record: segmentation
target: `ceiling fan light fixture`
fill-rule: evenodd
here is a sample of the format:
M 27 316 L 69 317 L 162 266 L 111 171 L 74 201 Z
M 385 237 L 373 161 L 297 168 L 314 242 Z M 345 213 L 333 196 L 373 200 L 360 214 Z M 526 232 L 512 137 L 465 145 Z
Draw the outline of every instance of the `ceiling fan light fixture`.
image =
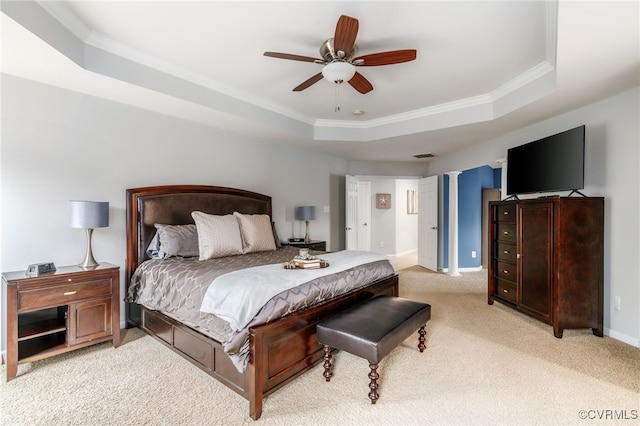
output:
M 346 81 L 347 82 L 352 79 L 355 74 L 356 70 L 355 66 L 347 62 L 341 61 L 336 61 L 330 63 L 323 67 L 322 72 L 323 77 L 329 81 L 333 83 L 340 84 Z

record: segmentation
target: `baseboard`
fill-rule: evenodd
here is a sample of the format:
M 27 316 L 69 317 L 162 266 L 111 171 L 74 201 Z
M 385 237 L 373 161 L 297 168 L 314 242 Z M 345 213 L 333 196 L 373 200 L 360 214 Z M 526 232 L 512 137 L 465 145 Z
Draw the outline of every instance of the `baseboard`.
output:
M 640 339 L 635 338 L 608 328 L 604 328 L 604 334 L 614 339 L 638 348 L 640 349 Z
M 458 268 L 458 271 L 461 272 L 478 272 L 483 270 L 483 267 L 481 266 L 477 266 L 479 267 L 474 267 Z M 448 272 L 448 268 L 438 268 L 438 271 L 441 272 L 446 273 Z
M 396 253 L 388 256 L 395 257 L 399 257 L 415 253 L 417 252 L 417 249 L 412 249 L 414 250 L 409 250 L 404 252 L 398 253 Z

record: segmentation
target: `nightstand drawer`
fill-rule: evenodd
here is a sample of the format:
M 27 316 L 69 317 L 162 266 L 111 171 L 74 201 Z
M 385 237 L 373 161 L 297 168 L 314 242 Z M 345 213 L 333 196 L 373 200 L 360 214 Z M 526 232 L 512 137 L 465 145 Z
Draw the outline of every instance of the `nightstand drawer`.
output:
M 99 280 L 44 287 L 38 289 L 18 291 L 18 312 L 30 310 L 59 306 L 74 301 L 103 296 L 110 296 L 112 292 L 112 281 L 108 279 Z
M 322 251 L 326 251 L 326 241 L 315 240 L 308 243 L 300 242 L 287 242 L 282 245 L 286 245 L 299 248 L 306 248 L 310 250 Z

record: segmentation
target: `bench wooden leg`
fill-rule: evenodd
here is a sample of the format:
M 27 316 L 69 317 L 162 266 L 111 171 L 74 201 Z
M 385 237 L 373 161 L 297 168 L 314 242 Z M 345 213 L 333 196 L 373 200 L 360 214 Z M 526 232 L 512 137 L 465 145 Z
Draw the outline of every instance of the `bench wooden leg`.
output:
M 426 333 L 425 328 L 426 324 L 422 326 L 421 326 L 419 330 L 419 342 L 418 347 L 421 353 L 422 352 L 426 349 L 425 343 L 426 339 L 425 338 Z
M 324 345 L 324 364 L 323 362 L 324 371 L 323 375 L 326 381 L 328 382 L 330 381 L 332 376 L 333 376 L 332 370 L 332 366 L 331 359 L 332 361 L 331 349 L 328 345 Z
M 378 364 L 370 363 L 370 368 L 371 370 L 368 376 L 371 380 L 369 386 L 370 390 L 367 396 L 371 399 L 371 404 L 375 404 L 379 397 L 378 390 L 377 392 L 378 386 L 377 379 L 379 378 L 379 374 L 377 372 Z

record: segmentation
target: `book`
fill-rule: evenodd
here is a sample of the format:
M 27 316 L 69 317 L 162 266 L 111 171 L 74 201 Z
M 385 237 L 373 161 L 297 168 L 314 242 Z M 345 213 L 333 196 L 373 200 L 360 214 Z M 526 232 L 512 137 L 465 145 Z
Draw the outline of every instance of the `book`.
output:
M 298 268 L 309 269 L 316 268 L 320 268 L 320 259 L 294 259 L 294 263 Z
M 321 266 L 319 262 L 317 263 L 312 263 L 302 264 L 298 264 L 297 267 L 301 269 L 319 269 Z
M 304 259 L 296 258 L 295 257 L 294 262 L 301 263 L 319 263 L 320 261 L 320 259 L 316 258 Z

